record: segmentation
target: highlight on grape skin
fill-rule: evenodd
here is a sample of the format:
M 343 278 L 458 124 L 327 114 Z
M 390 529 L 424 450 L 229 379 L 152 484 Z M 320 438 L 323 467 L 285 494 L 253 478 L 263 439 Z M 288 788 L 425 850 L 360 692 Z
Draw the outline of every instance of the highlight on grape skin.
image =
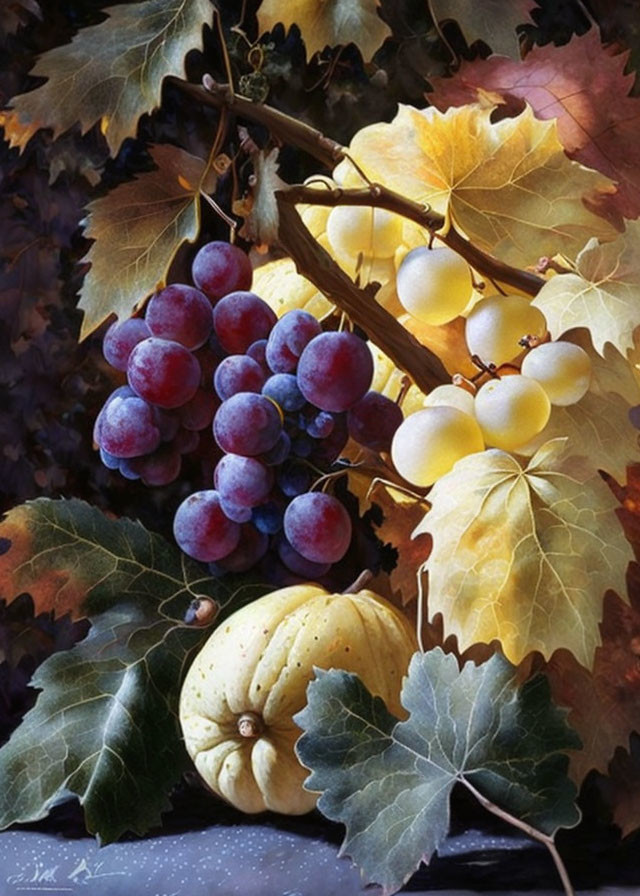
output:
M 485 445 L 481 430 L 475 418 L 454 407 L 437 406 L 426 408 L 408 416 L 396 431 L 391 448 L 391 457 L 397 472 L 411 484 L 421 487 L 428 487 L 451 470 L 457 461 L 469 454 L 484 450 Z
M 431 249 L 425 246 L 411 250 L 404 258 L 399 267 L 396 278 L 396 289 L 400 303 L 414 318 L 431 325 L 440 325 L 449 322 L 462 313 L 468 305 L 473 293 L 473 286 L 470 267 L 457 253 L 445 246 Z
M 591 381 L 592 367 L 589 355 L 579 346 L 566 341 L 544 343 L 530 350 L 522 361 L 521 373 L 536 380 L 547 394 L 552 405 L 567 406 L 578 402 L 587 392 Z
M 551 405 L 547 394 L 539 383 L 529 377 L 517 374 L 499 379 L 491 379 L 480 388 L 475 400 L 477 420 L 488 445 L 508 451 L 514 451 L 524 446 L 542 431 L 549 420 Z

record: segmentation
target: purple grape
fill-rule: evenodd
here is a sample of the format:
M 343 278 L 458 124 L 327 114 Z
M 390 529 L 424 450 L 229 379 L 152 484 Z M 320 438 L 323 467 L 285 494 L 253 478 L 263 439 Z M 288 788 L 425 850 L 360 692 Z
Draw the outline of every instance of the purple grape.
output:
M 104 357 L 113 368 L 126 372 L 128 360 L 132 350 L 137 344 L 151 335 L 147 323 L 141 318 L 131 318 L 121 322 L 116 320 L 109 328 L 105 334 L 102 347 Z
M 265 373 L 265 378 L 271 375 L 271 371 L 266 361 L 266 352 L 267 338 L 257 340 L 250 345 L 246 350 L 245 354 L 247 355 L 257 362 Z
M 270 399 L 255 393 L 245 392 L 236 394 L 222 403 L 215 416 L 213 424 L 214 438 L 223 451 L 244 456 L 254 456 L 270 450 L 276 443 L 282 431 L 282 420 L 278 408 Z
M 248 571 L 265 555 L 269 545 L 269 537 L 256 529 L 253 525 L 248 523 L 241 526 L 240 540 L 238 545 L 230 554 L 218 561 L 217 565 L 224 572 L 238 573 Z
M 213 315 L 215 332 L 223 348 L 230 354 L 244 354 L 251 344 L 268 336 L 277 319 L 271 307 L 254 293 L 246 291 L 237 291 L 225 295 L 214 307 Z
M 103 406 L 97 416 L 93 428 L 93 442 L 100 447 L 102 443 L 101 433 L 108 405 L 116 398 L 137 397 L 135 392 L 129 386 L 125 385 L 117 388 L 108 396 Z
M 145 485 L 149 487 L 166 485 L 176 480 L 180 473 L 182 461 L 180 453 L 175 445 L 162 445 L 153 453 L 142 457 L 132 458 L 129 462 L 129 469 L 136 473 Z
M 99 430 L 99 446 L 111 455 L 120 458 L 130 458 L 150 453 L 156 449 L 160 442 L 160 433 L 154 421 L 153 408 L 142 399 L 136 396 L 130 397 L 113 397 L 104 408 L 104 415 Z
M 315 441 L 312 457 L 321 465 L 330 465 L 339 457 L 348 440 L 348 432 L 345 413 L 333 415 L 334 419 L 334 427 L 328 436 L 324 439 Z
M 219 397 L 224 400 L 240 392 L 261 392 L 266 377 L 264 372 L 258 363 L 246 355 L 235 354 L 227 357 L 217 367 L 214 374 L 214 387 Z
M 208 341 L 213 327 L 213 317 L 211 303 L 204 293 L 193 287 L 182 284 L 171 284 L 151 298 L 146 308 L 145 319 L 151 335 L 168 340 L 178 342 L 191 351 L 198 348 Z
M 369 391 L 347 411 L 347 424 L 349 435 L 358 443 L 375 451 L 390 451 L 392 439 L 396 431 L 404 419 L 401 408 L 389 398 L 375 391 Z
M 201 371 L 198 361 L 182 344 L 172 341 L 151 337 L 137 344 L 131 353 L 127 368 L 128 383 L 140 397 L 151 403 L 164 408 L 177 408 L 189 401 L 196 393 L 200 383 Z
M 308 343 L 301 355 L 297 370 L 298 384 L 302 393 L 308 401 L 322 410 L 337 412 L 344 411 L 364 396 L 369 388 L 373 375 L 373 359 L 367 344 L 357 336 L 348 332 L 325 332 L 317 336 Z
M 315 439 L 324 439 L 330 436 L 335 426 L 335 419 L 331 414 L 324 411 L 321 411 L 312 418 L 306 425 L 306 431 L 309 436 Z
M 180 427 L 180 417 L 173 411 L 166 410 L 155 406 L 153 408 L 153 419 L 160 433 L 161 441 L 165 443 L 174 439 Z
M 194 396 L 179 409 L 179 420 L 183 427 L 188 430 L 199 431 L 211 426 L 215 412 L 220 405 L 220 401 L 211 393 L 199 387 Z
M 299 410 L 306 404 L 306 400 L 300 391 L 295 375 L 287 373 L 280 373 L 271 375 L 262 386 L 262 393 L 266 395 L 276 402 L 284 412 L 291 412 Z
M 277 477 L 278 485 L 283 494 L 290 498 L 307 492 L 312 483 L 312 474 L 308 466 L 298 462 L 293 461 L 283 466 L 279 471 Z
M 628 415 L 629 420 L 632 426 L 636 428 L 640 429 L 640 405 L 636 405 L 629 408 Z
M 119 461 L 119 468 L 120 475 L 128 480 L 135 481 L 140 480 L 140 475 L 133 462 L 137 458 L 124 458 Z
M 253 525 L 261 532 L 268 535 L 276 534 L 282 529 L 284 512 L 282 507 L 272 500 L 253 509 L 252 516 Z
M 277 548 L 279 557 L 289 570 L 299 576 L 308 580 L 315 581 L 329 571 L 331 567 L 331 563 L 319 563 L 308 560 L 293 548 L 286 538 L 282 537 L 278 542 Z
M 291 451 L 296 457 L 307 458 L 311 456 L 316 446 L 311 438 L 304 434 L 300 434 L 293 438 L 291 444 Z
M 217 561 L 226 556 L 238 545 L 240 537 L 240 526 L 226 517 L 221 507 L 218 493 L 214 490 L 203 490 L 194 493 L 185 499 L 179 506 L 176 512 L 173 526 L 174 536 L 180 548 L 192 558 L 205 562 Z
M 99 449 L 100 459 L 104 466 L 111 470 L 118 470 L 121 460 L 115 456 L 110 454 L 101 447 Z
M 213 241 L 202 246 L 195 256 L 192 266 L 192 278 L 197 288 L 203 291 L 213 303 L 232 291 L 250 289 L 252 278 L 252 270 L 250 261 L 247 255 L 236 246 L 224 241 Z
M 308 492 L 294 498 L 285 511 L 283 526 L 285 535 L 293 548 L 305 558 L 316 563 L 334 563 L 341 559 L 348 549 L 352 532 L 351 520 L 343 505 L 334 497 L 321 492 Z
M 291 440 L 288 434 L 283 430 L 280 434 L 276 443 L 269 451 L 260 454 L 260 459 L 264 463 L 270 466 L 277 466 L 284 462 L 289 455 L 291 450 Z
M 264 502 L 270 493 L 274 480 L 274 474 L 272 469 L 266 466 L 254 457 L 246 457 L 231 453 L 223 456 L 218 463 L 214 472 L 214 485 L 223 500 L 243 507 L 252 508 Z
M 220 505 L 226 517 L 231 520 L 239 524 L 243 524 L 249 522 L 252 517 L 252 508 L 237 504 L 231 501 L 227 500 L 222 496 L 220 496 Z
M 295 370 L 303 350 L 310 341 L 321 333 L 321 326 L 317 319 L 308 312 L 298 309 L 294 309 L 284 314 L 277 322 L 268 337 L 266 349 L 266 360 L 271 370 L 277 373 L 289 373 Z
M 200 435 L 198 431 L 190 430 L 185 428 L 181 428 L 174 439 L 173 444 L 176 449 L 180 454 L 185 455 L 192 453 L 198 448 L 200 441 Z

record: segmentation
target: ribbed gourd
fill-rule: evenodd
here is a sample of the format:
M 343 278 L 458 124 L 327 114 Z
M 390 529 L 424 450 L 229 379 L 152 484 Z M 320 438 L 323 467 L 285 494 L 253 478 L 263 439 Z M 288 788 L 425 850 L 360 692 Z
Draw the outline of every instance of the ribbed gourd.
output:
M 293 815 L 307 812 L 314 808 L 318 795 L 302 788 L 308 772 L 297 760 L 293 747 L 301 732 L 291 718 L 306 705 L 306 687 L 314 675 L 313 667 L 343 669 L 357 674 L 372 693 L 382 697 L 391 713 L 405 717 L 399 698 L 403 679 L 417 645 L 412 625 L 392 604 L 370 591 L 331 595 L 318 585 L 305 584 L 279 589 L 243 607 L 219 625 L 197 655 L 186 676 L 180 697 L 180 720 L 187 749 L 201 777 L 214 792 L 247 814 L 268 810 Z

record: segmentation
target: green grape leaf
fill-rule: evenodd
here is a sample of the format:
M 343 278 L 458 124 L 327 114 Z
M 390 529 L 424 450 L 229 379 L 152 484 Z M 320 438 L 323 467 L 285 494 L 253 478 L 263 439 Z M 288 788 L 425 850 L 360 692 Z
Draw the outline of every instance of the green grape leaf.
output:
M 468 661 L 460 670 L 456 658 L 436 648 L 413 656 L 400 698 L 410 717 L 400 722 L 388 713 L 381 698 L 372 696 L 356 676 L 340 670 L 315 670 L 316 677 L 307 688 L 307 707 L 293 718 L 304 731 L 295 748 L 300 761 L 311 770 L 304 787 L 321 793 L 317 806 L 328 818 L 346 824 L 346 836 L 340 851 L 350 855 L 368 880 L 382 885 L 384 895 L 396 892 L 422 861 L 428 862 L 447 834 L 449 826 L 449 800 L 454 785 L 459 782 L 503 810 L 548 835 L 579 822 L 575 786 L 568 778 L 565 750 L 580 747 L 579 738 L 566 724 L 566 712 L 552 706 L 547 680 L 539 676 L 518 687 L 517 669 L 497 653 L 479 667 Z
M 178 696 L 186 665 L 210 633 L 210 626 L 196 627 L 184 624 L 185 614 L 195 599 L 208 597 L 222 608 L 221 615 L 270 589 L 239 576 L 217 580 L 161 537 L 129 519 L 109 520 L 98 510 L 78 500 L 53 500 L 41 498 L 12 510 L 0 527 L 4 552 L 0 558 L 0 595 L 8 600 L 25 591 L 32 595 L 36 612 L 88 613 L 92 624 L 87 638 L 69 650 L 55 654 L 41 665 L 31 683 L 42 690 L 36 703 L 0 753 L 0 827 L 41 819 L 64 795 L 76 794 L 84 806 L 88 828 L 107 843 L 128 831 L 142 833 L 158 823 L 169 792 L 187 766 L 178 723 Z
M 203 629 L 192 629 L 160 614 L 156 606 L 122 602 L 118 607 L 96 617 L 88 637 L 70 650 L 54 654 L 39 667 L 30 684 L 43 690 L 36 703 L 0 753 L 0 829 L 17 822 L 30 822 L 45 817 L 54 803 L 70 794 L 80 797 L 88 830 L 107 843 L 129 831 L 141 834 L 161 822 L 161 812 L 169 808 L 168 794 L 189 764 L 182 744 L 177 715 L 179 691 L 188 653 L 203 642 Z
M 548 659 L 557 648 L 568 648 L 584 666 L 590 668 L 601 640 L 599 628 L 606 589 L 626 595 L 625 574 L 633 553 L 616 512 L 619 503 L 590 462 L 567 453 L 564 438 L 546 442 L 524 468 L 514 456 L 495 448 L 467 456 L 434 485 L 429 495 L 431 508 L 413 534 L 429 533 L 433 540 L 432 551 L 423 568 L 429 573 L 428 605 L 430 618 L 443 613 L 446 634 L 456 634 L 461 651 L 477 642 L 500 641 L 503 652 L 513 663 L 520 663 L 531 651 L 539 651 Z
M 434 19 L 439 22 L 456 20 L 469 46 L 479 38 L 493 49 L 494 53 L 520 59 L 520 45 L 516 30 L 519 25 L 532 23 L 530 12 L 537 7 L 535 0 L 484 0 L 478 3 L 470 3 L 466 0 L 429 0 L 430 8 Z
M 39 60 L 31 74 L 37 77 L 47 77 L 47 82 L 29 93 L 16 96 L 11 102 L 13 109 L 3 116 L 5 132 L 12 145 L 23 148 L 38 128 L 51 127 L 55 138 L 79 122 L 84 133 L 98 120 L 114 156 L 123 140 L 136 134 L 139 117 L 160 105 L 163 80 L 170 75 L 184 77 L 184 57 L 189 50 L 202 47 L 202 26 L 210 23 L 213 9 L 210 0 L 143 0 L 139 2 L 106 8 L 107 21 L 80 31 L 69 44 L 49 50 Z
M 589 329 L 594 346 L 600 354 L 604 354 L 605 344 L 610 343 L 624 355 L 634 348 L 633 332 L 640 324 L 640 221 L 627 221 L 626 231 L 613 241 L 601 243 L 595 238 L 590 239 L 576 258 L 575 273 L 558 274 L 545 283 L 532 302 L 545 314 L 551 335 L 555 339 L 570 329 L 581 327 Z
M 55 500 L 41 498 L 15 507 L 0 524 L 0 534 L 5 550 L 0 556 L 0 596 L 9 602 L 20 593 L 27 592 L 32 596 L 36 615 L 53 611 L 59 616 L 69 613 L 75 618 L 112 609 L 124 601 L 151 606 L 160 617 L 182 618 L 191 600 L 200 597 L 209 597 L 224 605 L 237 587 L 238 580 L 232 579 L 230 585 L 209 575 L 203 565 L 192 560 L 158 534 L 150 532 L 142 524 L 126 519 L 110 520 L 99 510 L 80 500 Z
M 82 340 L 113 313 L 120 319 L 126 319 L 159 285 L 164 285 L 165 277 L 174 256 L 184 242 L 196 240 L 200 227 L 200 191 L 211 192 L 216 178 L 202 160 L 170 145 L 158 145 L 151 152 L 157 168 L 115 188 L 107 195 L 88 204 L 89 217 L 84 236 L 96 240 L 84 259 L 92 265 L 84 281 L 78 306 L 85 312 L 80 335 Z

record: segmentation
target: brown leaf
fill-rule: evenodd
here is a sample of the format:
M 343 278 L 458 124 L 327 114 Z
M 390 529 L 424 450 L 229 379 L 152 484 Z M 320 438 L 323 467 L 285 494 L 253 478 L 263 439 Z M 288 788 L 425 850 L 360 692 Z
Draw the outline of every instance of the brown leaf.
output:
M 406 494 L 389 485 L 378 483 L 372 488 L 371 501 L 380 507 L 384 517 L 381 525 L 376 528 L 376 536 L 384 543 L 391 544 L 398 552 L 396 565 L 390 575 L 390 582 L 394 592 L 400 596 L 403 606 L 416 599 L 418 592 L 417 573 L 428 557 L 432 544 L 431 535 L 422 534 L 412 537 L 413 530 L 423 518 L 428 506 L 426 501 L 409 498 Z
M 215 179 L 202 160 L 170 145 L 158 145 L 151 151 L 157 169 L 120 186 L 88 206 L 89 220 L 85 235 L 96 241 L 85 258 L 92 265 L 84 281 L 78 306 L 85 311 L 80 338 L 83 339 L 112 314 L 124 320 L 163 282 L 172 259 L 182 244 L 196 239 L 200 226 L 199 194 L 201 190 L 211 191 Z
M 575 36 L 564 46 L 547 45 L 533 48 L 523 62 L 497 56 L 463 63 L 453 78 L 431 78 L 433 90 L 429 95 L 430 102 L 441 110 L 477 101 L 488 92 L 497 99 L 513 107 L 514 101 L 526 101 L 539 119 L 557 118 L 559 139 L 571 158 L 599 171 L 618 183 L 618 191 L 608 199 L 622 215 L 634 218 L 640 213 L 640 98 L 629 95 L 635 76 L 633 72 L 625 73 L 629 54 L 602 47 L 597 30 L 593 29 L 582 36 Z
M 612 808 L 613 820 L 619 826 L 624 837 L 640 828 L 640 736 L 632 734 L 629 751 L 618 748 L 609 767 L 609 776 L 606 782 L 607 801 Z
M 469 46 L 478 39 L 484 41 L 494 52 L 509 56 L 519 57 L 520 53 L 519 41 L 516 32 L 517 25 L 532 23 L 530 12 L 537 7 L 535 0 L 482 0 L 482 2 L 470 3 L 466 0 L 429 0 L 434 18 L 439 21 L 456 20 Z

